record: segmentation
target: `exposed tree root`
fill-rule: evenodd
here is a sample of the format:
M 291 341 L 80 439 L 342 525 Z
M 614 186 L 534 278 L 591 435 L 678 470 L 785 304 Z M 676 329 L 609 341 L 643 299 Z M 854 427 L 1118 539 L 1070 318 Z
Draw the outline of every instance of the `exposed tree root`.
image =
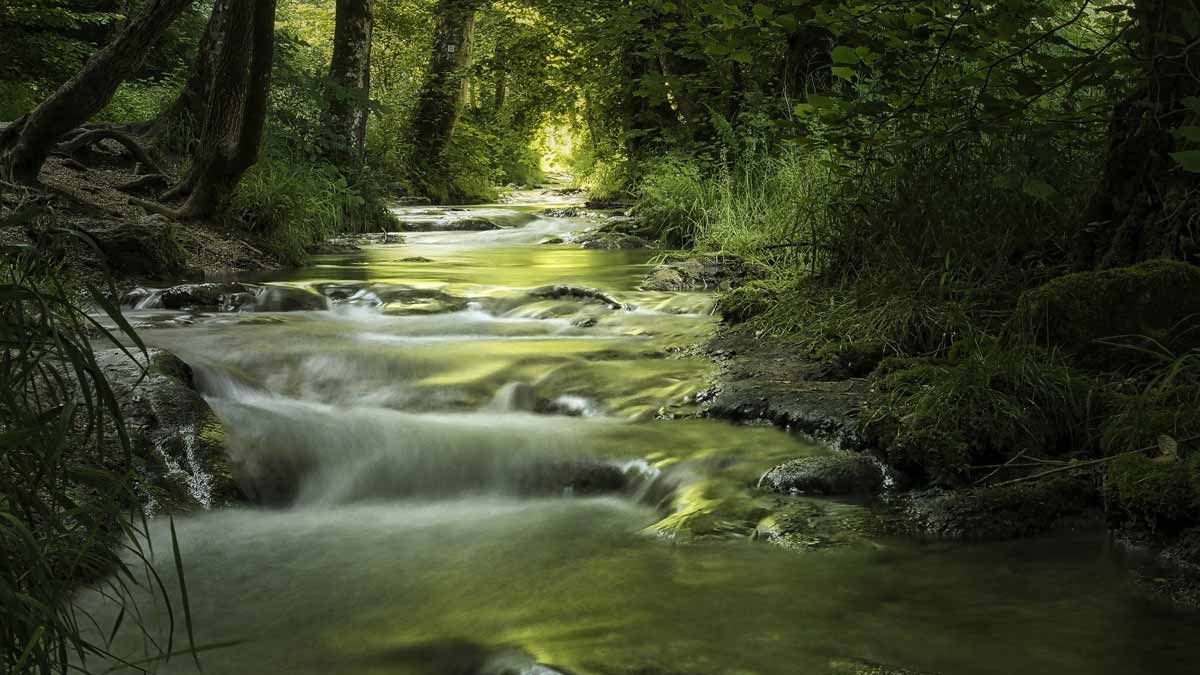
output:
M 58 145 L 55 151 L 66 156 L 72 156 L 83 148 L 103 140 L 112 140 L 121 144 L 135 160 L 139 162 L 154 174 L 164 174 L 163 170 L 151 158 L 143 146 L 133 136 L 112 127 L 101 127 L 92 129 L 76 134 L 69 140 L 63 142 Z
M 165 205 L 155 201 L 141 199 L 136 197 L 129 197 L 129 203 L 140 207 L 152 213 L 164 216 L 173 220 L 184 220 L 185 216 L 181 210 L 171 208 Z
M 160 173 L 154 173 L 145 175 L 128 182 L 115 186 L 116 189 L 122 192 L 134 194 L 143 193 L 150 193 L 162 188 L 167 188 L 170 184 L 170 180 L 164 175 Z

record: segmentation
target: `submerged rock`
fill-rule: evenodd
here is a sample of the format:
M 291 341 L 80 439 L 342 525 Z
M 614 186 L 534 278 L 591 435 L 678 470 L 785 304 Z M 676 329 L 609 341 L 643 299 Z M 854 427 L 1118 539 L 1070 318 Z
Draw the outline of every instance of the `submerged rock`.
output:
M 119 401 L 135 455 L 136 469 L 146 479 L 142 489 L 151 511 L 175 512 L 222 507 L 240 501 L 242 497 L 226 451 L 224 426 L 196 390 L 191 368 L 172 354 L 158 350 L 149 350 L 149 362 L 135 362 L 120 349 L 96 352 L 96 360 Z
M 884 482 L 883 467 L 873 458 L 867 455 L 846 453 L 840 453 L 835 455 L 807 457 L 791 461 L 771 469 L 759 480 L 759 487 L 786 494 L 837 495 L 872 494 L 880 490 Z
M 758 522 L 753 532 L 753 538 L 795 552 L 806 552 L 849 547 L 877 548 L 873 538 L 874 534 L 885 530 L 881 518 L 870 509 L 863 505 L 798 497 L 790 497 L 777 499 L 768 515 Z
M 661 264 L 652 270 L 642 284 L 643 290 L 668 291 L 730 290 L 766 276 L 766 269 L 735 256 L 725 255 L 702 255 L 675 262 Z
M 553 285 L 536 288 L 530 291 L 529 296 L 544 299 L 570 299 L 588 302 L 595 302 L 603 304 L 614 310 L 627 309 L 629 308 L 601 290 L 567 285 Z
M 1138 354 L 1132 350 L 1099 342 L 1106 339 L 1142 347 L 1163 344 L 1178 354 L 1200 346 L 1200 267 L 1172 260 L 1152 260 L 1135 266 L 1066 275 L 1021 295 L 1011 326 L 1020 341 L 1062 350 L 1074 356 L 1081 365 L 1104 370 L 1118 369 L 1121 364 L 1138 364 Z

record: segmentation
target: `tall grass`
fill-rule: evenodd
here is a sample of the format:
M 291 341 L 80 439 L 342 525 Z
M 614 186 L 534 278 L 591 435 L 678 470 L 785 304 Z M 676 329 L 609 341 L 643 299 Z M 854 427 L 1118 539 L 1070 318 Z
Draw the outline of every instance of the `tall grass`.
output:
M 138 609 L 131 599 L 139 587 L 147 587 L 165 603 L 172 627 L 166 644 L 158 644 L 143 630 L 154 651 L 171 654 L 176 612 L 155 569 L 155 552 L 150 548 L 146 522 L 135 489 L 131 443 L 124 426 L 120 403 L 93 354 L 92 336 L 145 361 L 146 352 L 139 339 L 104 293 L 92 290 L 91 299 L 120 330 L 115 335 L 70 299 L 59 270 L 47 264 L 45 253 L 31 247 L 0 262 L 0 615 L 0 671 L 12 674 L 86 672 L 89 658 L 113 659 L 106 640 L 88 635 L 114 636 L 123 623 L 140 625 Z M 120 607 L 115 624 L 102 627 L 74 601 L 78 585 L 97 584 L 98 592 Z M 181 576 L 180 583 L 190 638 L 190 617 L 186 609 L 186 587 Z
M 256 234 L 270 253 L 287 264 L 298 264 L 304 261 L 306 248 L 338 233 L 377 231 L 387 228 L 394 221 L 385 207 L 380 188 L 370 183 L 366 175 L 353 177 L 353 183 L 331 164 L 301 156 L 278 142 L 268 142 L 258 163 L 248 171 L 239 183 L 231 203 L 231 210 L 248 230 Z
M 675 157 L 662 160 L 649 167 L 639 188 L 638 215 L 656 229 L 664 240 L 675 245 L 691 245 L 700 249 L 732 253 L 756 262 L 787 268 L 806 263 L 812 265 L 831 231 L 827 213 L 821 206 L 833 183 L 833 177 L 823 165 L 821 156 L 788 149 L 777 155 L 760 154 L 707 167 L 692 159 Z

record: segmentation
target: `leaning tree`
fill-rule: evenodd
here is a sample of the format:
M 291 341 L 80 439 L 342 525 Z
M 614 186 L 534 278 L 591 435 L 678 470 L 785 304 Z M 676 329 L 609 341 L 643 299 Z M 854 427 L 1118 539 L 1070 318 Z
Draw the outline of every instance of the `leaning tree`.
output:
M 35 183 L 45 161 L 67 134 L 74 132 L 73 144 L 95 141 L 105 137 L 114 138 L 144 157 L 135 141 L 115 129 L 80 129 L 82 125 L 106 106 L 119 86 L 139 69 L 150 47 L 182 12 L 192 4 L 190 0 L 149 0 L 109 44 L 92 56 L 79 73 L 62 85 L 31 112 L 11 123 L 0 132 L 0 178 L 23 183 Z

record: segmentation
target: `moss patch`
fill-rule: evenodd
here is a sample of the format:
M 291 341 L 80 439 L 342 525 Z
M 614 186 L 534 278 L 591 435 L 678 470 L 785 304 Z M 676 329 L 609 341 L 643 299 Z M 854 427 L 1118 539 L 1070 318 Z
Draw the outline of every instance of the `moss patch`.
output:
M 1170 536 L 1194 524 L 1200 517 L 1200 453 L 1185 460 L 1166 458 L 1153 459 L 1143 455 L 1132 454 L 1113 460 L 1109 468 L 1105 485 L 1105 503 L 1110 525 L 1136 532 L 1144 531 L 1157 537 Z
M 1137 352 L 1097 342 L 1101 340 L 1115 340 L 1141 346 L 1158 342 L 1177 352 L 1200 347 L 1200 267 L 1169 260 L 1153 260 L 1135 266 L 1063 276 L 1022 295 L 1011 323 L 1014 333 L 1022 343 L 1061 349 L 1074 356 L 1081 365 L 1102 370 L 1119 370 L 1131 363 L 1138 364 Z
M 877 369 L 861 420 L 863 438 L 879 449 L 885 461 L 913 482 L 952 487 L 967 484 L 972 466 L 1002 462 L 1022 451 L 1033 451 L 1040 455 L 1059 455 L 1077 448 L 1086 433 L 1086 413 L 1090 381 L 1062 365 L 1051 355 L 1036 349 L 1004 350 L 992 345 L 961 356 L 957 361 L 913 360 L 887 360 Z

